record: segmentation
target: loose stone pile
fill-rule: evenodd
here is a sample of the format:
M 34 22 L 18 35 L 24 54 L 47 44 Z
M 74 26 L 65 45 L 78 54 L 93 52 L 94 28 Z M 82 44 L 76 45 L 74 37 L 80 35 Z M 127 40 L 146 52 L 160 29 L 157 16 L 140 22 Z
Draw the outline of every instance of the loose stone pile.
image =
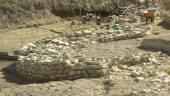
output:
M 149 54 L 143 54 L 135 55 L 124 57 L 120 57 L 118 61 L 118 66 L 114 66 L 113 69 L 113 74 L 117 74 L 118 71 L 120 73 L 118 74 L 123 74 L 124 78 L 129 79 L 136 82 L 137 83 L 145 82 L 144 85 L 149 87 L 144 87 L 143 89 L 137 88 L 134 87 L 133 91 L 130 91 L 128 94 L 128 95 L 139 96 L 143 94 L 149 95 L 150 94 L 162 94 L 157 96 L 167 96 L 169 95 L 165 95 L 168 91 L 168 84 L 170 81 L 170 77 L 167 72 L 165 72 L 162 68 L 161 70 L 161 65 L 165 63 L 167 60 L 168 59 L 166 55 L 163 55 L 159 53 Z
M 69 38 L 69 43 L 73 46 L 71 47 L 75 47 L 75 45 L 78 45 L 78 47 L 84 47 L 88 45 L 88 44 L 97 43 L 95 39 L 96 38 L 96 34 L 91 30 L 84 30 L 80 31 L 77 31 L 71 34 L 68 38 Z
M 142 54 L 127 56 L 123 56 L 118 59 L 118 64 L 124 64 L 128 66 L 132 66 L 136 65 L 150 62 L 155 63 L 159 62 L 157 60 L 159 57 L 160 59 L 160 53 L 155 53 L 157 54 Z
M 102 42 L 100 43 L 107 42 L 116 41 L 123 40 L 132 39 L 136 38 L 143 37 L 148 34 L 148 30 L 147 26 L 138 25 L 135 25 L 131 26 L 122 26 L 124 27 L 118 30 L 114 30 L 112 29 L 107 32 L 103 32 L 97 33 L 97 38 L 98 42 Z
M 170 17 L 169 19 L 170 15 L 169 16 L 170 12 L 169 10 L 162 10 L 161 13 L 161 17 L 163 18 L 164 22 L 168 24 L 169 26 L 170 22 Z
M 94 40 L 94 35 L 92 35 L 92 31 L 90 30 L 84 30 L 82 31 L 78 31 L 73 33 L 69 36 L 67 37 L 55 36 L 51 36 L 44 39 L 36 42 L 35 44 L 31 43 L 27 44 L 20 49 L 20 50 L 16 52 L 16 54 L 23 55 L 27 55 L 28 53 L 32 53 L 40 51 L 40 52 L 44 50 L 51 51 L 66 50 L 73 48 L 81 48 L 85 47 L 89 44 L 93 43 L 97 43 L 95 39 Z

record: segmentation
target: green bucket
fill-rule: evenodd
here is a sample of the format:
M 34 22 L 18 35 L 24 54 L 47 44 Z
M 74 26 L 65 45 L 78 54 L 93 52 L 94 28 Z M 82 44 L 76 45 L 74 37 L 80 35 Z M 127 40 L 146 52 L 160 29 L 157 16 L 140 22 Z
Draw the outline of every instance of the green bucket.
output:
M 112 24 L 112 29 L 118 30 L 119 28 L 120 30 L 120 25 L 118 24 Z

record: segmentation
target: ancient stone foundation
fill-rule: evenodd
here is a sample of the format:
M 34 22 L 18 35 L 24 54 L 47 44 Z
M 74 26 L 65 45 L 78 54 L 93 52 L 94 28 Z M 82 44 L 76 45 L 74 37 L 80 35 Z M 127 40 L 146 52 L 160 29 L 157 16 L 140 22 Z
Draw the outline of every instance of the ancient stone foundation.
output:
M 131 24 L 130 26 L 122 27 L 121 29 L 117 30 L 111 29 L 107 31 L 109 32 L 99 32 L 95 33 L 91 30 L 85 30 L 77 31 L 65 37 L 61 36 L 49 37 L 45 39 L 38 41 L 34 44 L 30 43 L 24 46 L 17 52 L 18 57 L 18 64 L 16 65 L 17 71 L 20 76 L 29 80 L 38 81 L 60 80 L 64 80 L 66 79 L 71 80 L 83 78 L 95 77 L 99 77 L 104 76 L 107 72 L 110 65 L 108 64 L 112 64 L 112 59 L 110 58 L 96 57 L 90 57 L 79 54 L 74 51 L 74 49 L 78 49 L 83 48 L 90 44 L 97 43 L 101 43 L 114 41 L 121 40 L 136 38 L 142 37 L 148 34 L 148 29 L 147 27 L 142 25 L 143 24 Z
M 71 80 L 83 78 L 96 77 L 100 77 L 105 75 L 107 71 L 107 67 L 110 62 L 110 61 L 107 60 L 102 58 L 92 58 L 94 59 L 88 58 L 83 58 L 81 57 L 77 58 L 73 58 L 67 59 L 57 58 L 51 61 L 43 60 L 45 61 L 33 61 L 31 58 L 30 60 L 22 57 L 21 55 L 19 58 L 19 61 L 16 67 L 17 67 L 17 71 L 19 75 L 27 79 L 36 81 L 40 81 L 57 80 L 62 80 L 64 79 Z
M 121 34 L 114 36 L 115 35 L 101 36 L 98 38 L 98 42 L 102 43 L 107 42 L 117 41 L 122 40 L 133 39 L 143 37 L 147 34 L 146 33 L 138 32 L 140 33 L 135 32 L 137 33 L 129 34 Z

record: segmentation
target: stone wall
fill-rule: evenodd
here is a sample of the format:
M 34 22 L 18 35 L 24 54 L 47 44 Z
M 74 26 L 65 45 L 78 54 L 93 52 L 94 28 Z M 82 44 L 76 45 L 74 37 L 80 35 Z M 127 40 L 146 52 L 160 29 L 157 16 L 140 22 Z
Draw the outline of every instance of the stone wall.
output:
M 102 60 L 93 61 L 95 60 L 84 61 L 80 61 L 80 57 L 79 59 L 74 59 L 74 61 L 68 60 L 56 60 L 48 62 L 38 62 L 24 61 L 20 60 L 18 65 L 17 63 L 17 71 L 19 75 L 27 79 L 36 81 L 57 80 L 61 80 L 66 79 L 71 80 L 83 78 L 94 77 L 100 77 L 105 75 L 107 71 L 107 64 L 109 64 L 101 59 Z
M 97 41 L 101 43 L 107 42 L 118 41 L 122 40 L 133 39 L 143 37 L 147 35 L 151 29 L 151 27 L 144 26 L 140 24 L 134 23 L 137 25 L 134 25 L 131 23 L 130 22 L 128 26 L 124 25 L 119 25 L 122 27 L 118 30 L 112 30 L 112 29 L 107 32 L 103 32 L 97 33 Z
M 106 42 L 117 41 L 123 40 L 132 39 L 143 37 L 147 34 L 146 33 L 140 32 L 134 32 L 136 33 L 128 34 L 130 33 L 120 34 L 115 35 L 117 36 L 111 35 L 108 34 L 108 36 L 102 36 L 98 38 L 98 41 L 102 43 Z M 106 34 L 108 33 L 104 33 Z
M 119 65 L 134 66 L 139 64 L 140 66 L 140 64 L 152 62 L 153 63 L 157 63 L 161 55 L 160 53 L 156 53 L 150 54 L 151 53 L 145 54 L 147 53 L 144 54 L 140 53 L 136 55 L 129 55 L 120 57 L 117 62 L 118 62 Z

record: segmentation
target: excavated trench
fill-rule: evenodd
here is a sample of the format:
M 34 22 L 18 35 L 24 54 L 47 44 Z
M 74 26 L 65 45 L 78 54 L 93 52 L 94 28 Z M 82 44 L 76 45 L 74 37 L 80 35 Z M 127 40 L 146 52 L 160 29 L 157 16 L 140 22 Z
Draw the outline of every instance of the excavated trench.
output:
M 122 9 L 107 10 L 87 10 L 83 9 L 79 10 L 81 9 L 69 10 L 58 10 L 54 8 L 52 8 L 51 12 L 56 16 L 64 17 L 68 17 L 81 16 L 89 14 L 92 14 L 98 16 L 107 17 L 114 14 L 117 15 L 121 14 L 122 13 Z

